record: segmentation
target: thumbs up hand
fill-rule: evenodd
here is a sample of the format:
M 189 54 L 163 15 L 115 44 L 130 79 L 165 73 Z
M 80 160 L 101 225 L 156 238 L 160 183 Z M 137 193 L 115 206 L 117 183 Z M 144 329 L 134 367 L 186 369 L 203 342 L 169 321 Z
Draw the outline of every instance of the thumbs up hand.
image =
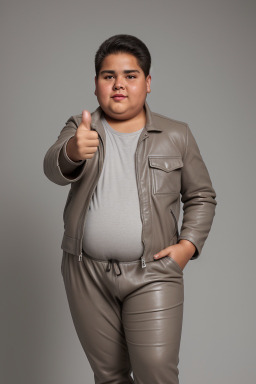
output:
M 75 134 L 68 142 L 66 148 L 67 154 L 70 159 L 74 161 L 78 161 L 92 158 L 97 150 L 99 144 L 98 133 L 91 129 L 91 115 L 89 111 L 83 109 L 82 114 L 82 119 L 81 123 L 77 129 Z

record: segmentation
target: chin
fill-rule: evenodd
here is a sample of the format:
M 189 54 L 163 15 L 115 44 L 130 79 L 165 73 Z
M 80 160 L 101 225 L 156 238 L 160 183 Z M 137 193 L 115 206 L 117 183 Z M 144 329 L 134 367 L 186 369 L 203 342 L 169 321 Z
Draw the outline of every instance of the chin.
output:
M 130 118 L 130 116 L 129 112 L 125 111 L 120 109 L 121 110 L 114 110 L 106 108 L 105 108 L 101 106 L 105 114 L 114 119 L 121 120 L 125 120 Z
M 109 114 L 107 113 L 108 116 L 115 120 L 129 120 L 131 117 L 128 115 L 121 113 L 111 113 Z

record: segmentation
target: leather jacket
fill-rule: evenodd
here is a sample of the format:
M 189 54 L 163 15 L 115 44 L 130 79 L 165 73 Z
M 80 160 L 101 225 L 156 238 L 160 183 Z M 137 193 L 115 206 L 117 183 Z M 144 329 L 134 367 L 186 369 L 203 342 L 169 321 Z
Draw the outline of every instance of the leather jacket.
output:
M 213 188 L 209 174 L 198 147 L 187 123 L 171 119 L 151 111 L 147 103 L 145 101 L 146 123 L 139 137 L 135 155 L 135 166 L 142 225 L 142 239 L 144 250 L 141 259 L 141 266 L 146 268 L 146 262 L 154 260 L 152 255 L 182 239 L 190 240 L 197 248 L 191 259 L 198 258 L 211 227 L 216 207 L 216 194 Z M 93 157 L 79 162 L 74 162 L 69 159 L 64 149 L 69 139 L 73 136 L 81 122 L 82 114 L 72 116 L 67 120 L 56 141 L 47 151 L 44 158 L 44 172 L 48 179 L 59 185 L 71 185 L 63 212 L 64 232 L 61 247 L 64 251 L 78 256 L 80 261 L 82 256 L 82 239 L 87 210 L 102 170 L 105 154 L 106 141 L 105 132 L 100 119 L 102 111 L 100 106 L 92 114 L 91 129 L 98 131 L 99 141 L 99 146 Z M 179 232 L 178 224 L 180 212 L 180 200 L 183 204 L 183 215 L 182 224 Z

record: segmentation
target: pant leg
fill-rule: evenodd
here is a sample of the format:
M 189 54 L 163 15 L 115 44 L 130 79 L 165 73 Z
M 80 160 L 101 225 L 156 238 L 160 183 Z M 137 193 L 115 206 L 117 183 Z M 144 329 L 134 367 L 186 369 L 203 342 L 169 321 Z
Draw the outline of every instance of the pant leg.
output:
M 164 258 L 147 264 L 147 271 L 144 277 L 144 282 L 142 286 L 129 294 L 124 301 L 122 315 L 124 329 L 133 371 L 133 376 L 136 384 L 179 384 L 178 376 L 179 372 L 178 368 L 180 343 L 182 327 L 183 309 L 184 294 L 183 273 L 179 266 L 168 256 Z M 129 279 L 128 270 L 125 277 Z
M 131 371 L 131 366 L 121 318 L 121 304 L 113 291 L 117 283 L 112 279 L 118 279 L 114 274 L 106 273 L 105 270 L 107 263 L 101 262 L 95 262 L 85 257 L 80 263 L 77 257 L 64 251 L 63 256 L 61 269 L 67 296 L 71 314 L 78 337 L 93 371 L 96 384 L 126 384 L 134 382 L 130 375 Z
M 84 257 L 82 262 L 72 255 L 65 253 L 62 264 L 62 271 L 71 313 L 77 333 L 94 373 L 96 384 L 123 384 L 127 383 L 144 384 L 178 384 L 178 359 L 182 323 L 183 303 L 183 273 L 179 266 L 168 256 L 156 261 L 148 262 L 146 268 L 141 268 L 140 261 L 126 262 L 120 262 L 121 274 L 116 275 L 115 268 L 106 271 L 106 262 L 90 260 Z M 134 382 L 130 376 L 131 364 L 133 372 Z

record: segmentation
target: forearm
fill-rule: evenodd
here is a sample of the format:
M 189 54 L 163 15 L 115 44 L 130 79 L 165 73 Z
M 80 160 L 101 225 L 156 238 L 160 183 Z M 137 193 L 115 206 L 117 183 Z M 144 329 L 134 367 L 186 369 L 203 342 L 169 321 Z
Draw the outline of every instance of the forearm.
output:
M 43 164 L 44 172 L 48 179 L 55 183 L 59 185 L 66 185 L 70 183 L 76 181 L 81 177 L 86 161 L 74 162 L 70 159 L 66 153 L 65 148 L 65 143 L 74 136 L 76 130 L 75 125 L 72 119 L 69 119 L 64 127 L 60 133 L 56 141 L 48 150 L 45 155 Z
M 197 247 L 193 258 L 198 257 L 201 252 L 202 248 L 211 228 L 211 227 L 215 213 L 216 203 L 216 193 L 214 189 L 207 169 L 195 140 L 189 128 L 187 126 L 187 144 L 185 153 L 183 159 L 184 165 L 182 169 L 182 175 L 181 200 L 183 204 L 183 220 L 179 236 L 179 240 L 187 240 L 191 242 Z

